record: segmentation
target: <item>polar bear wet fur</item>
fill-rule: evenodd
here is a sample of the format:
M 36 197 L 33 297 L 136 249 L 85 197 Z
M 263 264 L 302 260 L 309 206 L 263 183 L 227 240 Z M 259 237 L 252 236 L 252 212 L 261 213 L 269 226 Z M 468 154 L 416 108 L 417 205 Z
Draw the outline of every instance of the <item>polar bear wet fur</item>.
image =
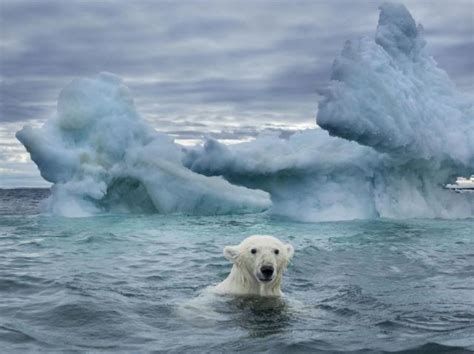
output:
M 236 246 L 226 246 L 224 249 L 224 256 L 234 264 L 228 277 L 214 288 L 214 292 L 221 294 L 248 295 L 273 296 L 282 296 L 281 287 L 282 275 L 294 253 L 294 249 L 290 244 L 286 244 L 274 237 L 265 235 L 256 235 L 248 237 Z

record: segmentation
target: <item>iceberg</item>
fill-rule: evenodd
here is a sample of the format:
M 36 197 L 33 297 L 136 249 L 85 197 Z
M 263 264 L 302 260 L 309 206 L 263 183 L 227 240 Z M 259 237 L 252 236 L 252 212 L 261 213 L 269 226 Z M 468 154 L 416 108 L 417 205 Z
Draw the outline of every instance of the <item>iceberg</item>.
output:
M 320 102 L 317 120 L 318 125 L 332 135 L 351 140 L 395 156 L 428 160 L 447 161 L 460 166 L 474 166 L 474 105 L 472 100 L 459 93 L 445 72 L 437 67 L 436 61 L 427 54 L 421 25 L 417 26 L 404 5 L 386 4 L 381 7 L 380 17 L 375 39 L 364 38 L 346 43 L 342 52 L 334 61 L 331 82 L 322 92 L 324 99 Z
M 17 137 L 30 153 L 32 160 L 37 164 L 43 178 L 53 183 L 52 194 L 48 202 L 48 209 L 55 214 L 66 216 L 84 216 L 108 211 L 123 212 L 143 212 L 209 214 L 242 213 L 262 211 L 270 207 L 270 196 L 265 192 L 232 185 L 220 177 L 208 177 L 194 173 L 182 165 L 183 150 L 167 136 L 156 132 L 137 113 L 129 90 L 117 76 L 105 72 L 94 78 L 76 80 L 62 90 L 59 96 L 56 116 L 47 121 L 42 128 L 36 130 L 26 126 L 17 133 Z
M 384 4 L 381 8 L 379 23 L 374 38 L 366 37 L 346 42 L 341 54 L 334 60 L 331 81 L 320 93 L 323 97 L 318 106 L 317 125 L 324 130 L 309 130 L 296 134 L 285 140 L 272 136 L 259 137 L 253 142 L 226 147 L 213 140 L 187 154 L 184 164 L 194 171 L 208 175 L 221 175 L 233 183 L 259 188 L 271 193 L 273 205 L 271 212 L 306 221 L 314 221 L 380 217 L 397 218 L 425 217 L 434 218 L 461 218 L 474 216 L 474 198 L 470 196 L 457 196 L 442 187 L 459 175 L 467 175 L 474 170 L 474 101 L 458 92 L 446 74 L 427 53 L 421 25 L 417 25 L 404 5 Z
M 228 146 L 211 139 L 193 148 L 182 147 L 167 136 L 152 129 L 137 113 L 130 92 L 117 76 L 105 73 L 93 78 L 75 80 L 60 93 L 56 116 L 47 121 L 41 129 L 24 128 L 16 135 L 29 152 L 44 178 L 54 184 L 48 206 L 53 213 L 69 216 L 87 215 L 103 212 L 141 212 L 211 214 L 260 212 L 266 210 L 270 213 L 304 221 L 362 219 L 379 217 L 398 218 L 424 217 L 435 218 L 461 218 L 474 216 L 474 194 L 456 194 L 442 187 L 458 175 L 470 175 L 474 169 L 474 101 L 457 90 L 446 74 L 427 53 L 421 25 L 417 25 L 404 5 L 386 4 L 382 6 L 375 38 L 366 37 L 347 42 L 333 64 L 331 80 L 321 93 L 316 127 L 296 133 L 285 139 L 275 134 L 262 134 L 253 141 Z

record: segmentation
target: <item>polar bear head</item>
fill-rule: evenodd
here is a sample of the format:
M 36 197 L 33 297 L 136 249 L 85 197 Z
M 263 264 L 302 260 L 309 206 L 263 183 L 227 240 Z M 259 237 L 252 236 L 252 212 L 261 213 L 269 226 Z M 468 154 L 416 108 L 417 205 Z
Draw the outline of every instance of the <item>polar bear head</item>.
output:
M 289 244 L 285 244 L 276 238 L 271 236 L 263 235 L 256 235 L 248 237 L 236 246 L 226 246 L 224 249 L 224 256 L 231 261 L 241 274 L 250 283 L 266 284 L 271 285 L 272 283 L 279 288 L 283 272 L 287 266 L 294 253 L 293 247 Z

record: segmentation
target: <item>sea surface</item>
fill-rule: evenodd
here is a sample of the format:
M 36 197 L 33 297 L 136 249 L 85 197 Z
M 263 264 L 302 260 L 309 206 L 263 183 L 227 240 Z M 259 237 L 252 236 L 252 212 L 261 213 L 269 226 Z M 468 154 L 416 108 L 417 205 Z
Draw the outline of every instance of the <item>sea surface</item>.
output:
M 264 214 L 219 216 L 107 215 L 83 218 L 66 218 L 40 214 L 39 202 L 50 194 L 46 189 L 0 190 L 0 352 L 97 352 L 225 352 L 236 351 L 284 353 L 309 352 L 348 352 L 471 353 L 474 349 L 474 220 L 381 220 L 315 223 L 298 223 Z M 232 266 L 222 256 L 223 246 L 237 244 L 250 234 L 271 234 L 292 243 L 295 248 L 295 257 L 284 277 L 282 299 L 216 296 L 207 293 L 205 288 L 224 279 Z

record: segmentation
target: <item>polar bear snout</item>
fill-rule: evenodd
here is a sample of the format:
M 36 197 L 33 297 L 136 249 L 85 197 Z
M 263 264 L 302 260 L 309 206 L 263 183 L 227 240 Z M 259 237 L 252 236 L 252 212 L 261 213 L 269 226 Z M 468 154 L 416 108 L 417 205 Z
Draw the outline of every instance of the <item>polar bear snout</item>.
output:
M 274 273 L 275 275 L 274 267 L 271 265 L 263 265 L 260 269 L 257 275 L 258 280 L 266 282 L 271 281 L 274 279 Z

